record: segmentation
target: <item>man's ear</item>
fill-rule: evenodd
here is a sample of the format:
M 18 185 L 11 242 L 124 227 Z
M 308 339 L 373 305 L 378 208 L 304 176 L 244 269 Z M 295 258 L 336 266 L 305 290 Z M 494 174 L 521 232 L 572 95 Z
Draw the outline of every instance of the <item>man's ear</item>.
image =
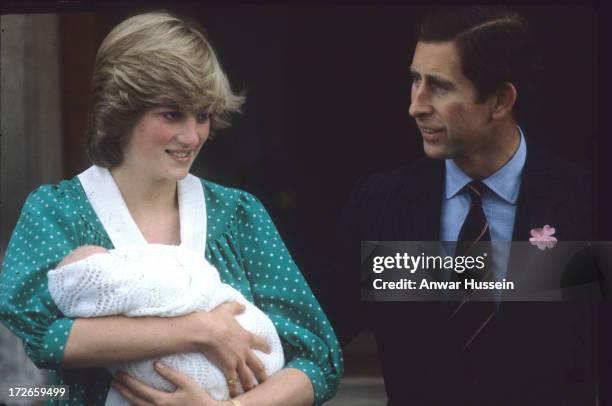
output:
M 516 89 L 512 83 L 507 82 L 499 88 L 496 92 L 494 96 L 495 100 L 494 101 L 491 118 L 497 120 L 503 118 L 512 113 L 512 109 L 516 101 L 517 97 L 517 93 Z

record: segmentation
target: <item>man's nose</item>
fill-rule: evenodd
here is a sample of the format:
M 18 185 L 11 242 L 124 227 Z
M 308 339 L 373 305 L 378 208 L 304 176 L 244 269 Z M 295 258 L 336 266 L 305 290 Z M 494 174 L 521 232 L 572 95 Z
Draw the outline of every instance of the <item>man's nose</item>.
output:
M 408 112 L 410 116 L 415 117 L 426 114 L 430 114 L 433 110 L 429 97 L 428 93 L 423 85 L 418 87 L 413 87 L 411 91 L 411 101 Z

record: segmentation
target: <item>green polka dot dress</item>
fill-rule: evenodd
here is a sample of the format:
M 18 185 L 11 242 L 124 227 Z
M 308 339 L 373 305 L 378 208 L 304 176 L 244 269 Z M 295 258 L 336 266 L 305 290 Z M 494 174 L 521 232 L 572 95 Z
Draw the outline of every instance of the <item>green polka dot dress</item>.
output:
M 207 260 L 217 268 L 223 281 L 237 289 L 248 299 L 268 315 L 275 325 L 282 342 L 288 367 L 303 371 L 311 380 L 317 405 L 332 397 L 338 387 L 343 368 L 341 351 L 337 339 L 329 322 L 288 252 L 267 212 L 257 199 L 244 191 L 228 188 L 202 180 L 206 200 L 207 222 L 207 236 L 204 254 Z M 0 276 L 0 321 L 22 340 L 27 354 L 39 368 L 49 368 L 49 384 L 66 384 L 70 386 L 70 399 L 57 404 L 104 404 L 112 377 L 102 368 L 78 369 L 61 369 L 63 353 L 73 320 L 63 316 L 52 301 L 47 286 L 47 272 L 72 250 L 82 245 L 99 245 L 110 249 L 114 246 L 92 208 L 77 177 L 54 185 L 44 185 L 32 192 L 27 199 L 9 243 Z

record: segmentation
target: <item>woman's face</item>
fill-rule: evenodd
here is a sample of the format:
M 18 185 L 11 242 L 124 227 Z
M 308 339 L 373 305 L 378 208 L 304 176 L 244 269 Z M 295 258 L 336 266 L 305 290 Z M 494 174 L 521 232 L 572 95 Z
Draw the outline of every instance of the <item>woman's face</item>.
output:
M 155 107 L 146 111 L 136 123 L 124 149 L 124 159 L 120 166 L 133 172 L 137 179 L 150 178 L 154 181 L 161 181 L 166 180 L 177 181 L 184 178 L 188 173 L 193 162 L 209 135 L 210 121 L 206 113 L 195 113 L 164 107 Z

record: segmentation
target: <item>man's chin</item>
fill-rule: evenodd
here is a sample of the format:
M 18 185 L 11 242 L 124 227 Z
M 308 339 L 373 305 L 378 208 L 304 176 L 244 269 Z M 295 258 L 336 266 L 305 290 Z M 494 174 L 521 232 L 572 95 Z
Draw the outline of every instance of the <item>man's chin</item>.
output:
M 424 141 L 423 146 L 425 154 L 429 157 L 433 159 L 446 159 L 450 158 L 449 152 L 444 146 L 439 144 L 435 145 Z

